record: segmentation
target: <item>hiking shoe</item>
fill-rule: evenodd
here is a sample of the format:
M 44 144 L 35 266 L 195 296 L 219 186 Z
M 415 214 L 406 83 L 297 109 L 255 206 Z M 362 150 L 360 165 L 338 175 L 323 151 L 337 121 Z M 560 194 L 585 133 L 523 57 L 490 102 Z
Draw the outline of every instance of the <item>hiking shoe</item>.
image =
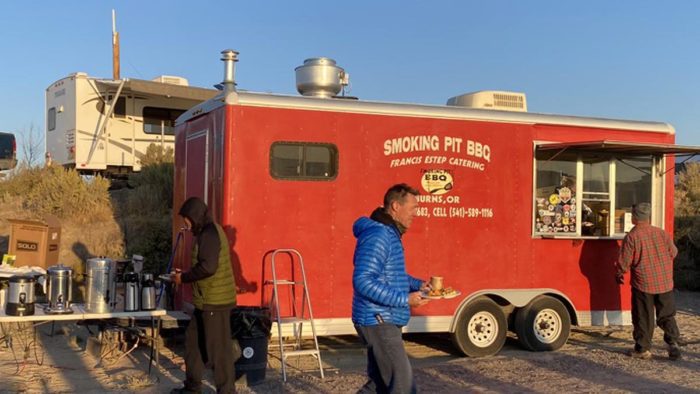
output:
M 651 352 L 649 350 L 641 351 L 633 350 L 629 353 L 630 357 L 640 359 L 647 360 L 651 360 L 652 356 Z
M 670 360 L 677 360 L 681 358 L 681 353 L 679 347 L 675 345 L 670 345 L 668 351 L 668 355 Z
M 185 387 L 181 388 L 176 388 L 171 390 L 170 393 L 171 394 L 199 394 L 203 392 L 200 390 L 191 390 Z

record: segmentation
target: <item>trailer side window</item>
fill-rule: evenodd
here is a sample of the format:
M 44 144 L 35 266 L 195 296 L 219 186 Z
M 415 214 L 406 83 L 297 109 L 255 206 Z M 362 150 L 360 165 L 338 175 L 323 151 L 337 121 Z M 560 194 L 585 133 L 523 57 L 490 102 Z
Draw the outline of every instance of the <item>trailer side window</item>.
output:
M 550 152 L 538 152 L 537 164 L 535 201 L 536 233 L 563 233 L 576 234 L 576 229 L 576 155 L 566 154 L 555 156 Z
M 534 234 L 539 235 L 589 236 L 599 237 L 622 236 L 631 229 L 631 211 L 634 204 L 644 202 L 652 202 L 652 185 L 654 158 L 650 155 L 627 156 L 623 154 L 587 152 L 574 153 L 544 150 L 536 152 L 536 167 L 534 213 Z
M 167 108 L 151 107 L 143 107 L 143 122 L 144 132 L 147 134 L 157 134 L 174 135 L 174 127 L 175 121 L 179 116 L 185 112 L 185 110 Z
M 55 107 L 51 107 L 48 111 L 47 122 L 47 127 L 49 131 L 53 131 L 56 127 L 56 109 Z
M 276 142 L 271 146 L 270 153 L 270 173 L 273 178 L 293 180 L 326 180 L 335 179 L 337 172 L 337 160 L 338 156 L 337 149 L 334 145 L 330 144 L 289 142 Z
M 631 224 L 632 206 L 638 202 L 652 202 L 652 179 L 653 159 L 650 157 L 636 157 L 634 158 L 617 158 L 615 161 L 615 197 L 614 226 L 613 230 L 614 234 L 623 234 L 631 229 L 632 223 Z

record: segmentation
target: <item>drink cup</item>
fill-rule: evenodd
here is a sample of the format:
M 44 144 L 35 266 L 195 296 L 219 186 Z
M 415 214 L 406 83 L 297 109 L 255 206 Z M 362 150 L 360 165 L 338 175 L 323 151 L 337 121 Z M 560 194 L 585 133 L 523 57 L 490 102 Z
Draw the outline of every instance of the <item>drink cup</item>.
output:
M 443 277 L 436 276 L 432 276 L 430 280 L 430 284 L 433 290 L 439 290 L 443 288 Z

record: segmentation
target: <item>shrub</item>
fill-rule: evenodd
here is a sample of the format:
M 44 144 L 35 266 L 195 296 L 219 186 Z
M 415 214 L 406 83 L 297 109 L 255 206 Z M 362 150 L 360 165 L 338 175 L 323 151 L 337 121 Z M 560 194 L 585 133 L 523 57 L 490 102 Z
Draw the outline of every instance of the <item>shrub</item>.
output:
M 9 177 L 0 181 L 0 200 L 2 204 L 0 211 L 0 218 L 42 219 L 48 214 L 56 216 L 61 222 L 61 248 L 58 261 L 73 268 L 76 273 L 82 272 L 83 264 L 86 258 L 93 256 L 122 257 L 124 252 L 123 240 L 119 227 L 115 221 L 108 190 L 110 181 L 98 176 L 92 177 L 81 176 L 74 170 L 57 167 L 34 167 L 22 166 L 11 173 Z M 9 223 L 0 220 L 0 233 L 9 234 L 10 230 Z
M 25 215 L 36 218 L 51 214 L 63 219 L 69 219 L 78 223 L 85 223 L 108 220 L 112 217 L 112 208 L 108 193 L 109 181 L 99 176 L 91 177 L 82 177 L 74 170 L 61 167 L 24 167 L 12 174 L 10 178 L 0 183 L 0 193 L 4 201 L 10 198 L 16 197 L 20 199 Z
M 675 209 L 675 241 L 679 249 L 679 255 L 676 261 L 674 279 L 677 288 L 691 290 L 700 290 L 700 163 L 687 163 L 684 171 L 679 173 L 674 197 Z
M 164 272 L 171 254 L 172 234 L 172 211 L 173 179 L 172 148 L 164 150 L 159 146 L 151 144 L 141 163 L 146 163 L 142 168 L 141 172 L 130 174 L 128 183 L 130 188 L 125 191 L 113 192 L 117 207 L 117 216 L 124 235 L 127 255 L 138 254 L 144 256 L 144 269 L 151 272 Z
M 141 163 L 143 167 L 144 167 L 156 164 L 167 163 L 174 163 L 174 151 L 172 147 L 165 147 L 151 143 L 147 148 L 145 155 L 141 159 Z

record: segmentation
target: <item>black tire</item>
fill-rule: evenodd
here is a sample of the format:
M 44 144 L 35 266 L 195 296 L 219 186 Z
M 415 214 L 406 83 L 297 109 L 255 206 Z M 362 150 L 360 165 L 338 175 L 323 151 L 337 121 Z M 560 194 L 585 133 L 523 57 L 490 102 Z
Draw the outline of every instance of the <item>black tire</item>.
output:
M 479 298 L 466 306 L 461 312 L 457 320 L 456 330 L 452 335 L 453 342 L 461 352 L 470 357 L 481 357 L 493 355 L 499 352 L 505 343 L 508 327 L 507 321 L 504 313 L 500 306 L 490 299 L 486 298 Z
M 548 296 L 540 296 L 531 301 L 530 303 L 516 312 L 515 321 L 515 329 L 518 339 L 522 346 L 528 350 L 535 351 L 552 351 L 561 348 L 566 342 L 570 334 L 571 322 L 568 310 L 560 301 L 555 298 Z

